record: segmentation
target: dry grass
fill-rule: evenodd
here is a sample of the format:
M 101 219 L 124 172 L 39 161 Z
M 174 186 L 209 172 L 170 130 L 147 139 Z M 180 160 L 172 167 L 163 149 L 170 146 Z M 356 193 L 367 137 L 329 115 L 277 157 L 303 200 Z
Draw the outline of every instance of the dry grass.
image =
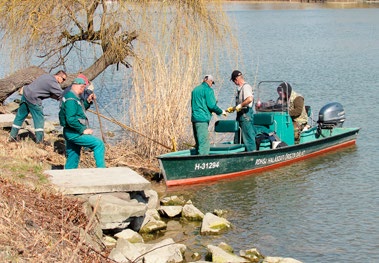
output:
M 79 229 L 84 229 L 87 225 L 88 220 L 82 211 L 81 203 L 77 200 L 72 198 L 67 198 L 49 191 L 38 191 L 21 184 L 16 184 L 0 178 L 0 262 L 111 262 L 106 260 L 107 250 L 97 251 L 87 245 L 80 245 L 80 233 Z M 89 234 L 95 235 L 90 230 Z M 79 248 L 76 253 L 72 252 Z
M 65 160 L 64 156 L 54 151 L 54 146 L 40 146 L 29 140 L 12 143 L 7 142 L 9 133 L 0 129 L 0 262 L 113 262 L 106 258 L 109 252 L 104 248 L 100 251 L 96 251 L 93 247 L 81 243 L 80 228 L 82 233 L 85 228 L 89 227 L 88 234 L 94 237 L 92 226 L 87 226 L 89 220 L 82 210 L 81 201 L 71 197 L 66 197 L 56 193 L 51 187 L 42 171 L 63 165 Z M 157 171 L 157 164 L 150 160 L 146 160 L 120 146 L 107 146 L 106 162 L 108 166 L 128 166 L 149 177 Z M 92 154 L 84 153 L 81 162 L 81 167 L 95 167 Z M 52 142 L 58 138 L 50 137 L 45 138 Z

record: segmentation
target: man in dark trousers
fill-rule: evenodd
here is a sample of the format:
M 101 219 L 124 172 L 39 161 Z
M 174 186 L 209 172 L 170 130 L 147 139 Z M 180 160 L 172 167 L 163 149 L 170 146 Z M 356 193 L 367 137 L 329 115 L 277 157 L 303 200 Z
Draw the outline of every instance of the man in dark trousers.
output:
M 36 139 L 36 143 L 42 143 L 44 136 L 44 116 L 43 111 L 42 100 L 49 98 L 52 98 L 56 100 L 59 100 L 63 91 L 60 85 L 67 79 L 67 74 L 63 70 L 59 70 L 55 75 L 46 74 L 42 75 L 36 79 L 30 84 L 24 87 L 20 105 L 13 123 L 11 131 L 9 141 L 16 141 L 19 130 L 29 113 L 31 113 L 33 120 L 35 132 Z

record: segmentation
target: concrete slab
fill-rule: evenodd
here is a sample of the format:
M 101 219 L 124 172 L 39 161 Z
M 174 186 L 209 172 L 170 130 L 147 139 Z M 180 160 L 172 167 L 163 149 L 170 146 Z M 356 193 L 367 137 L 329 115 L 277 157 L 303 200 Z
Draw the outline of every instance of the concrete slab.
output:
M 44 172 L 48 176 L 52 184 L 60 191 L 65 194 L 86 194 L 101 193 L 122 192 L 143 191 L 151 188 L 151 183 L 136 172 L 127 167 L 114 167 L 110 168 L 97 168 L 79 169 L 57 170 L 48 170 Z
M 12 126 L 15 116 L 14 114 L 0 114 L 0 128 L 6 128 L 6 127 L 10 128 Z

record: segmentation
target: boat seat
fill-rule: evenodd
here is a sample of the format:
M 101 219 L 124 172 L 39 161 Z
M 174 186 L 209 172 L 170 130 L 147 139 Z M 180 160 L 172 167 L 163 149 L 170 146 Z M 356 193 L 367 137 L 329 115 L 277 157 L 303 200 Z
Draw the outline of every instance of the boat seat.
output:
M 254 114 L 254 125 L 256 129 L 257 134 L 264 133 L 271 133 L 270 126 L 274 124 L 274 118 L 272 114 L 264 114 L 256 113 L 258 114 Z
M 259 114 L 259 113 L 254 115 L 254 125 L 266 126 L 267 128 L 274 123 L 274 119 L 272 114 Z
M 243 144 L 236 144 L 229 142 L 226 142 L 222 143 L 210 144 L 210 154 L 221 154 L 228 153 L 241 152 L 245 151 L 245 145 Z M 214 132 L 221 133 L 235 133 L 239 131 L 240 130 L 239 123 L 235 120 L 217 120 L 214 127 Z
M 221 132 L 219 133 L 226 132 L 238 132 L 239 130 L 239 123 L 235 120 L 219 120 L 215 122 L 214 131 L 217 132 Z

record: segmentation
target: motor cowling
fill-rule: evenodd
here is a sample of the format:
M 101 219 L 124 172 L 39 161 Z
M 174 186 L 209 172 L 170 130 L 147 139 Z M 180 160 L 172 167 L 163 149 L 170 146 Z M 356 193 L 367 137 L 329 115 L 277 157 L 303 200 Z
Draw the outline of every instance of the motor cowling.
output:
M 345 120 L 345 112 L 343 107 L 340 103 L 336 102 L 332 102 L 325 105 L 320 109 L 319 114 L 318 124 L 323 128 L 331 129 L 335 127 L 342 127 L 343 124 Z

